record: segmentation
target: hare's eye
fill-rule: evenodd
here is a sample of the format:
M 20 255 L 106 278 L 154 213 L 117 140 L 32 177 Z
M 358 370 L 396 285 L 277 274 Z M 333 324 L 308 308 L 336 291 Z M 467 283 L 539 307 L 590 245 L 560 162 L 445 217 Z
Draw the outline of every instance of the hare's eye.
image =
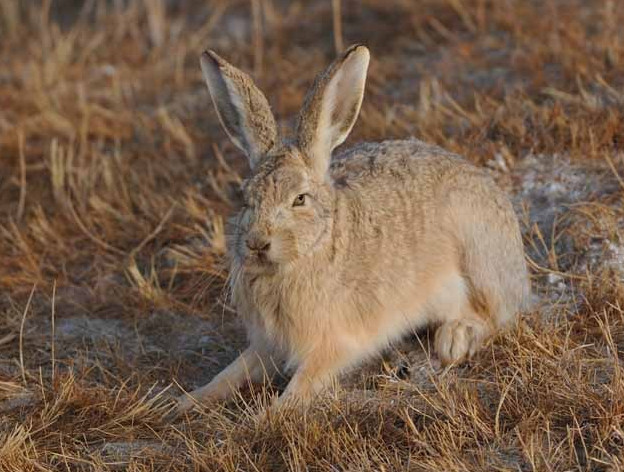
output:
M 301 206 L 305 205 L 306 199 L 306 194 L 299 194 L 295 199 L 292 206 L 295 207 Z

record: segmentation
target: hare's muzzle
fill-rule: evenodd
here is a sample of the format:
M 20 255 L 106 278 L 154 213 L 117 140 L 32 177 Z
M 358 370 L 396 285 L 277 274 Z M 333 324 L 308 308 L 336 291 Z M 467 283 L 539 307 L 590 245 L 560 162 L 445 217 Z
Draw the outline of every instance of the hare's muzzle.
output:
M 245 244 L 249 251 L 256 254 L 261 255 L 265 255 L 270 250 L 271 244 L 269 238 L 260 234 L 256 232 L 252 232 L 245 237 Z

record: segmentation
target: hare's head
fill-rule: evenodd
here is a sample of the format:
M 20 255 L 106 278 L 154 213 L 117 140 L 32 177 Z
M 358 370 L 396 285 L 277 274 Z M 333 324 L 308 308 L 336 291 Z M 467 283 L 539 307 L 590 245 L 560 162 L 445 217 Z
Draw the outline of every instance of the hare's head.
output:
M 313 253 L 328 243 L 332 227 L 334 208 L 334 190 L 328 171 L 332 151 L 345 140 L 356 120 L 362 101 L 370 52 L 363 46 L 352 46 L 319 76 L 307 96 L 300 114 L 294 139 L 278 140 L 277 126 L 266 98 L 254 84 L 249 76 L 231 65 L 210 50 L 201 56 L 202 70 L 220 121 L 233 143 L 247 155 L 252 174 L 243 184 L 244 205 L 236 218 L 230 249 L 237 261 L 246 267 L 267 269 Z

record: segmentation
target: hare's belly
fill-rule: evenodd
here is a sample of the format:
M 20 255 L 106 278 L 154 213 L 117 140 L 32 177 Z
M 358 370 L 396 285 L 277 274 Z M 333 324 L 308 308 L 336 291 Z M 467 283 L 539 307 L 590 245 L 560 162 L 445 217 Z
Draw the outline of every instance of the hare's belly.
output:
M 387 300 L 385 304 L 381 304 L 374 310 L 354 310 L 347 316 L 343 311 L 342 316 L 332 316 L 333 327 L 322 335 L 328 342 L 326 348 L 341 351 L 346 367 L 368 357 L 375 355 L 396 341 L 413 331 L 432 323 L 444 322 L 456 316 L 462 309 L 463 304 L 467 303 L 466 284 L 458 270 L 444 274 L 434 283 L 422 283 L 419 290 L 418 283 L 397 287 L 398 292 L 412 290 L 410 294 L 396 293 L 393 301 Z

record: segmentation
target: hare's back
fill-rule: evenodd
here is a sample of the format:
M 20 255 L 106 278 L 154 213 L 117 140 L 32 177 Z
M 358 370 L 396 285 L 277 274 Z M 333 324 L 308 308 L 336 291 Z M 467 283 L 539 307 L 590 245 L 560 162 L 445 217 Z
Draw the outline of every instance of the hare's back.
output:
M 457 155 L 417 140 L 405 140 L 359 145 L 338 156 L 332 166 L 332 175 L 337 191 L 343 194 L 350 203 L 361 234 L 365 235 L 358 244 L 364 246 L 363 251 L 373 248 L 395 267 L 412 259 L 419 264 L 430 254 L 462 255 L 459 269 L 469 280 L 470 287 L 487 297 L 489 309 L 497 324 L 503 324 L 512 318 L 519 308 L 528 305 L 530 291 L 520 230 L 515 212 L 509 199 L 486 172 Z M 449 241 L 459 246 L 448 252 L 444 244 Z M 365 231 L 370 225 L 393 230 Z
M 432 191 L 454 174 L 476 174 L 483 176 L 481 171 L 461 157 L 436 146 L 414 139 L 407 140 L 391 140 L 378 143 L 363 143 L 351 148 L 336 156 L 332 163 L 330 172 L 337 188 L 356 188 L 362 191 L 374 192 L 378 189 L 387 191 L 392 189 L 411 188 L 420 193 L 427 193 L 428 189 Z

